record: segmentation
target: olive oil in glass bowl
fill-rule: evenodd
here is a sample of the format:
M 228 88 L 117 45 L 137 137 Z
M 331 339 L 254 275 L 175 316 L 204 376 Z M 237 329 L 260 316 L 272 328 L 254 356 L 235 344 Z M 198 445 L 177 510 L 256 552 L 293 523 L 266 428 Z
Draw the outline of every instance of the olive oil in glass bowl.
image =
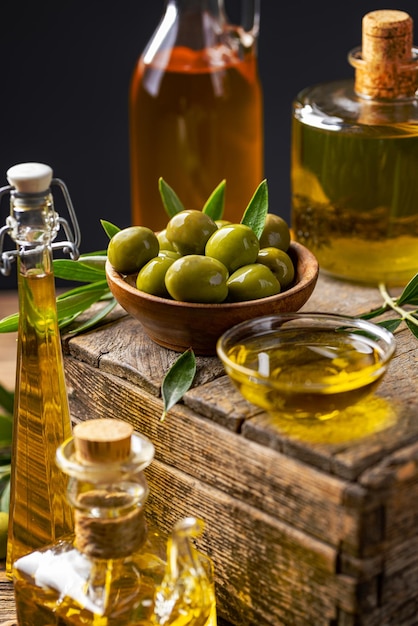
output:
M 382 378 L 395 351 L 395 337 L 385 328 L 363 320 L 346 316 L 322 313 L 289 313 L 261 317 L 241 323 L 226 331 L 217 341 L 217 352 L 229 377 L 245 398 L 266 411 L 286 419 L 324 420 L 335 417 L 347 408 L 357 404 L 375 390 Z

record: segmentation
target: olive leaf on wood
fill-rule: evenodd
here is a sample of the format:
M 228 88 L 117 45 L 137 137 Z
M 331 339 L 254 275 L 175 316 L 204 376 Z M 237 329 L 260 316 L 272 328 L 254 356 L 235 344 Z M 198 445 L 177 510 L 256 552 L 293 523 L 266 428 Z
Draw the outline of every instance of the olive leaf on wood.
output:
M 161 392 L 164 405 L 161 421 L 165 419 L 167 413 L 182 397 L 191 386 L 195 377 L 196 369 L 196 361 L 194 351 L 190 348 L 182 353 L 172 365 L 165 375 L 161 387 Z

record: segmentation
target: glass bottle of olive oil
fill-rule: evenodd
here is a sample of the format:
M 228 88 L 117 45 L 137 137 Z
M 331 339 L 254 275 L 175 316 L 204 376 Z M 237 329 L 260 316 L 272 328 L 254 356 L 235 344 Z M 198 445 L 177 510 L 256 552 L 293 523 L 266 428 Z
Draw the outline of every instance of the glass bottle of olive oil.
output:
M 62 471 L 69 476 L 68 498 L 74 508 L 75 534 L 23 557 L 15 563 L 13 576 L 19 626 L 83 625 L 118 626 L 216 626 L 216 613 L 211 561 L 195 549 L 191 541 L 203 531 L 202 522 L 195 518 L 183 518 L 175 526 L 168 540 L 155 529 L 146 525 L 145 504 L 149 490 L 142 470 L 152 461 L 155 449 L 149 440 L 135 433 L 126 421 L 111 419 L 96 419 L 78 423 L 73 430 L 73 436 L 58 448 L 57 461 Z
M 1 253 L 3 274 L 9 273 L 11 262 L 17 258 L 19 306 L 19 321 L 11 470 L 11 486 L 6 570 L 9 577 L 15 560 L 34 549 L 48 543 L 73 529 L 71 509 L 66 499 L 66 480 L 55 464 L 56 447 L 71 435 L 71 426 L 57 317 L 52 259 L 52 246 L 62 220 L 55 211 L 53 197 L 50 190 L 52 171 L 49 166 L 38 163 L 23 163 L 8 169 L 7 176 L 10 186 L 0 189 L 1 193 L 10 192 L 11 208 L 6 225 L 1 230 L 17 243 L 17 250 Z M 77 242 L 65 241 L 54 245 L 72 250 L 73 258 L 78 255 Z M 69 203 L 69 208 L 73 211 L 65 185 L 58 181 Z M 69 225 L 65 221 L 66 234 L 70 234 Z M 78 226 L 72 213 L 78 238 Z
M 239 223 L 245 208 L 263 177 L 263 105 L 257 58 L 257 42 L 259 26 L 259 0 L 242 0 L 242 24 L 229 23 L 221 0 L 166 0 L 162 19 L 137 63 L 132 75 L 129 98 L 132 223 L 147 226 L 155 230 L 163 230 L 168 220 L 159 194 L 158 183 L 160 176 L 175 189 L 185 208 L 200 210 L 213 190 L 224 178 L 227 182 L 226 189 L 225 218 Z
M 375 284 L 382 282 L 392 286 L 405 284 L 418 271 L 418 187 L 416 176 L 418 169 L 418 49 L 413 46 L 413 19 L 404 11 L 380 10 L 366 14 L 363 18 L 362 46 L 349 52 L 349 61 L 355 69 L 355 79 L 315 85 L 300 92 L 294 103 L 292 121 L 291 163 L 292 223 L 295 239 L 304 244 L 315 254 L 323 271 L 336 277 L 356 282 Z

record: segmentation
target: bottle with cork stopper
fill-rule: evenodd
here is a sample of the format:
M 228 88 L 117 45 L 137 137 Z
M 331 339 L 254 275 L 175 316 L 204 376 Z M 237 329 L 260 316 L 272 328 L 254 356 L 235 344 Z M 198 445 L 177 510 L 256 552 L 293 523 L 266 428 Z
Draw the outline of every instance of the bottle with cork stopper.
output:
M 310 248 L 317 258 L 322 271 L 337 278 L 374 285 L 403 286 L 414 276 L 417 270 L 418 228 L 418 186 L 415 181 L 418 162 L 418 49 L 413 46 L 413 20 L 407 12 L 387 9 L 369 12 L 362 19 L 362 45 L 349 52 L 348 59 L 354 70 L 354 78 L 319 84 L 303 89 L 293 103 L 291 151 L 292 226 L 295 239 Z
M 216 612 L 211 561 L 194 547 L 193 540 L 203 532 L 203 521 L 193 517 L 178 520 L 168 538 L 146 523 L 145 509 L 148 487 L 143 471 L 154 458 L 154 446 L 148 439 L 134 432 L 129 423 L 114 419 L 92 419 L 75 425 L 72 436 L 57 449 L 57 465 L 68 478 L 68 499 L 74 511 L 74 533 L 42 549 L 28 554 L 15 562 L 13 573 L 18 622 L 22 626 L 59 624 L 76 625 L 100 624 L 104 626 L 175 626 L 216 626 Z
M 11 577 L 12 564 L 16 559 L 33 550 L 53 541 L 72 530 L 71 509 L 65 497 L 66 481 L 54 462 L 57 447 L 71 435 L 71 425 L 57 315 L 53 266 L 53 250 L 60 248 L 74 259 L 78 257 L 80 233 L 74 210 L 67 188 L 62 180 L 53 178 L 52 167 L 35 161 L 13 165 L 7 172 L 8 185 L 0 189 L 0 196 L 8 194 L 10 198 L 10 213 L 0 231 L 0 272 L 5 275 L 10 273 L 13 262 L 17 261 L 19 305 L 19 318 L 11 468 L 11 481 L 6 569 L 7 577 Z M 52 187 L 59 187 L 67 204 L 70 221 L 59 216 L 55 210 Z M 6 234 L 17 244 L 15 250 L 3 250 Z M 66 237 L 63 241 L 56 238 L 61 227 Z

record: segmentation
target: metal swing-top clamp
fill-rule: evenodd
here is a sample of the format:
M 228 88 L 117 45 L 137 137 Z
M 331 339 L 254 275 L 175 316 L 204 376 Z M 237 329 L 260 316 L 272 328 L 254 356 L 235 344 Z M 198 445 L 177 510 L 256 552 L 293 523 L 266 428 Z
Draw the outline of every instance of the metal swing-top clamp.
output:
M 52 249 L 60 249 L 69 254 L 71 259 L 76 260 L 79 256 L 79 248 L 81 237 L 80 230 L 68 189 L 63 181 L 53 177 L 52 169 L 47 165 L 40 163 L 23 163 L 11 167 L 7 172 L 7 179 L 10 184 L 0 189 L 0 202 L 3 195 L 9 192 L 11 197 L 11 209 L 10 214 L 6 219 L 6 225 L 0 228 L 0 272 L 6 276 L 10 274 L 13 261 L 18 257 L 27 253 L 24 247 L 42 245 L 50 245 Z M 70 216 L 71 224 L 55 212 L 50 188 L 54 184 L 61 189 Z M 4 251 L 4 240 L 6 233 L 20 246 L 17 250 Z M 66 240 L 52 243 L 62 225 Z

